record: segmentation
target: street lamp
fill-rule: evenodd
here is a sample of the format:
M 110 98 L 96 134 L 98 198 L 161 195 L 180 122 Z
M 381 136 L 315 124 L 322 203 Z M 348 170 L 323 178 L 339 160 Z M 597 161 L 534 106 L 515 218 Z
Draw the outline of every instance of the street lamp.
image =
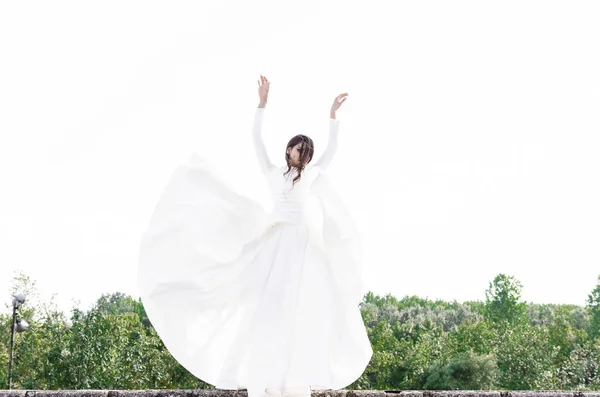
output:
M 25 294 L 18 293 L 18 294 L 13 295 L 13 302 L 12 300 L 13 308 L 13 319 L 11 327 L 10 355 L 9 363 L 8 380 L 8 389 L 11 390 L 12 366 L 13 355 L 14 339 L 14 331 L 21 333 L 28 329 L 29 325 L 24 319 L 17 319 L 17 308 L 24 304 L 26 298 Z

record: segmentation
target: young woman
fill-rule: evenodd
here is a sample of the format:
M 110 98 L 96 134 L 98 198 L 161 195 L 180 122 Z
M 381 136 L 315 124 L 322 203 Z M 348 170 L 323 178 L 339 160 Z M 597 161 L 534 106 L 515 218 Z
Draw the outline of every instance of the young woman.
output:
M 269 160 L 261 135 L 270 82 L 262 75 L 258 82 L 259 104 L 254 117 L 253 140 L 260 169 L 267 179 L 273 202 L 273 209 L 267 214 L 259 203 L 237 193 L 217 177 L 201 156 L 192 153 L 190 162 L 177 167 L 160 198 L 141 243 L 139 261 L 139 289 L 148 317 L 168 350 L 185 368 L 200 379 L 221 389 L 247 389 L 250 397 L 281 396 L 310 396 L 311 389 L 341 389 L 359 378 L 370 360 L 372 351 L 359 309 L 364 292 L 359 235 L 350 216 L 329 180 L 326 171 L 337 148 L 339 129 L 338 110 L 347 98 L 346 92 L 336 97 L 330 110 L 328 145 L 316 162 L 312 161 L 315 148 L 311 137 L 299 134 L 290 139 L 285 150 L 285 166 L 277 166 Z M 312 197 L 318 204 L 319 214 L 307 204 Z

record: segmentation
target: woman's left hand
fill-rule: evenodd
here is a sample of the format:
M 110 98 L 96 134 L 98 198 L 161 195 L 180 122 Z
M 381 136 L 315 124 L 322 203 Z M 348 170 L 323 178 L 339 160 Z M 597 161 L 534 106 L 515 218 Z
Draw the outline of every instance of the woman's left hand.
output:
M 348 93 L 342 93 L 335 98 L 330 111 L 332 113 L 336 112 L 344 102 L 347 99 Z

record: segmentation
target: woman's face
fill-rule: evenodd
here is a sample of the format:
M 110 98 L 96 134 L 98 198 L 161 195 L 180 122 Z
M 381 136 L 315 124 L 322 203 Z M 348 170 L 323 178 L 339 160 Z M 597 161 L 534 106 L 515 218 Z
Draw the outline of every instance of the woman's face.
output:
M 302 149 L 303 142 L 299 142 L 299 143 L 294 146 L 295 147 L 289 148 L 287 149 L 287 153 L 288 153 L 290 157 L 290 161 L 293 166 L 298 166 L 301 152 L 301 147 Z

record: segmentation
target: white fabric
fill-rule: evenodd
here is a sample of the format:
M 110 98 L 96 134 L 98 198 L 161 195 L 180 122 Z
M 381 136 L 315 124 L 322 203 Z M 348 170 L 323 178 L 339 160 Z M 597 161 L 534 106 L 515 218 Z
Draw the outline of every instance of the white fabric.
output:
M 168 350 L 185 368 L 199 378 L 222 389 L 248 389 L 249 397 L 263 397 L 269 395 L 309 395 L 311 389 L 340 389 L 354 382 L 363 372 L 371 358 L 372 351 L 360 313 L 359 304 L 365 292 L 359 234 L 325 172 L 335 150 L 339 121 L 330 119 L 330 143 L 314 166 L 307 167 L 292 190 L 293 172 L 286 176 L 282 174 L 288 167 L 275 167 L 267 158 L 260 136 L 264 108 L 255 115 L 254 137 L 260 166 L 268 180 L 274 203 L 272 212 L 268 215 L 260 204 L 237 193 L 217 177 L 200 155 L 192 154 L 190 161 L 176 168 L 157 204 L 141 243 L 139 258 L 139 289 L 148 317 Z M 308 206 L 311 199 L 317 203 L 318 208 Z

